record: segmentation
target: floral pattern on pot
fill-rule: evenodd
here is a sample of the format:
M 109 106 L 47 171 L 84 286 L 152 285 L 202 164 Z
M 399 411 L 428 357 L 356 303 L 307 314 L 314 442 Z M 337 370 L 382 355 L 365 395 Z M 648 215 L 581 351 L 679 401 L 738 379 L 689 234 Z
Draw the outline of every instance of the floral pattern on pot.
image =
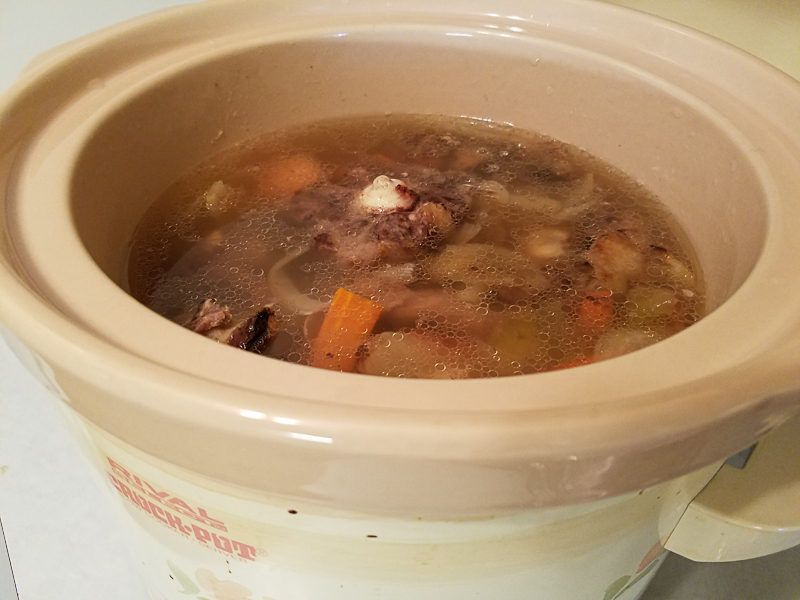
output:
M 252 597 L 253 592 L 248 588 L 236 582 L 229 580 L 219 580 L 209 569 L 201 568 L 196 570 L 195 575 L 197 583 L 170 560 L 167 560 L 167 565 L 171 573 L 170 577 L 182 586 L 180 593 L 188 595 L 195 595 L 196 600 L 257 600 Z M 202 594 L 199 586 L 212 594 L 210 598 Z M 273 600 L 272 598 L 264 596 L 262 600 Z
M 665 541 L 659 540 L 653 546 L 644 557 L 640 563 L 637 572 L 633 575 L 625 575 L 620 577 L 613 582 L 606 588 L 603 600 L 615 600 L 619 598 L 627 591 L 655 568 L 657 564 L 657 560 L 664 552 L 664 547 Z

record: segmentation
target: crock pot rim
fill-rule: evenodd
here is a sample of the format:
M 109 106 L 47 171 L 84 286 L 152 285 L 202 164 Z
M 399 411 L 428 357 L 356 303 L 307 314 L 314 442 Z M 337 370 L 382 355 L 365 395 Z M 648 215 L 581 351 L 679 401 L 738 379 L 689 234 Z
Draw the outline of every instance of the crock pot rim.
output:
M 94 45 L 102 43 L 112 38 L 117 34 L 117 30 L 123 30 L 125 29 L 136 30 L 139 21 L 149 21 L 152 17 L 152 15 L 136 19 L 89 36 L 83 43 L 75 42 L 73 46 L 69 48 L 71 54 L 79 54 L 86 49 L 91 49 Z M 166 19 L 171 18 L 184 12 L 190 14 L 197 9 L 197 5 L 186 5 L 158 12 L 158 14 Z M 463 382 L 442 382 L 442 384 L 453 386 L 474 385 L 483 386 L 491 384 L 481 380 L 471 380 Z M 545 376 L 550 377 L 569 377 L 570 373 L 549 373 L 524 376 L 515 376 L 515 378 L 520 378 L 541 377 Z M 406 381 L 390 381 L 380 385 L 393 385 L 408 386 L 413 387 L 414 383 L 410 383 Z M 591 369 L 596 370 L 606 368 L 609 363 L 604 362 L 599 364 L 583 367 L 583 369 Z M 68 56 L 60 58 L 53 55 L 51 62 L 65 62 L 72 60 L 72 56 Z M 39 67 L 33 71 L 46 71 L 53 67 L 45 62 L 39 64 Z M 666 23 L 657 18 L 639 15 L 639 16 L 657 23 L 660 21 L 662 26 Z M 604 6 L 603 9 L 620 10 L 624 13 L 629 11 L 613 6 Z M 35 81 L 37 77 L 36 72 L 30 72 L 27 76 Z M 667 25 L 669 29 L 681 28 L 682 27 L 671 23 Z M 231 4 L 238 4 L 242 0 L 225 0 Z M 689 332 L 685 332 L 680 336 L 672 339 L 681 339 L 686 337 Z M 585 0 L 569 0 L 581 5 Z M 704 35 L 690 30 L 686 30 L 693 35 Z M 652 347 L 642 350 L 639 353 L 652 351 Z M 626 360 L 626 356 L 613 361 L 618 364 L 620 360 Z M 348 374 L 342 374 L 342 377 L 350 378 L 355 376 Z M 204 340 L 191 340 L 193 342 L 208 343 Z M 669 342 L 661 342 L 659 346 Z M 357 375 L 354 377 L 365 377 L 362 375 Z M 571 405 L 576 408 L 581 405 Z M 94 40 L 88 38 L 100 38 Z M 748 58 L 753 59 L 748 54 Z
M 698 324 L 665 342 L 662 342 L 656 346 L 642 350 L 627 357 L 623 357 L 615 359 L 612 368 L 619 368 L 619 361 L 631 361 L 633 356 L 641 359 L 642 353 L 646 353 L 650 354 L 659 349 L 663 349 L 666 343 L 674 345 L 679 343 L 690 344 L 692 340 L 688 339 L 697 328 L 703 329 L 709 326 L 708 323 L 715 320 L 706 318 Z M 211 347 L 210 342 L 184 334 L 183 338 L 186 344 L 190 344 L 199 349 L 201 347 L 196 344 L 203 344 L 209 348 L 208 352 L 213 352 L 222 357 L 228 355 L 222 353 L 228 351 L 228 349 L 218 348 Z M 381 380 L 380 386 L 387 387 L 397 386 L 403 388 L 409 388 L 412 394 L 415 392 L 414 388 L 418 386 L 418 382 L 411 382 L 404 380 L 388 379 L 390 380 Z M 497 385 L 496 382 L 491 384 L 483 380 L 468 380 L 461 382 L 441 382 L 454 388 L 475 387 L 491 385 Z M 141 89 L 137 89 L 128 95 L 133 96 L 143 93 L 162 80 L 162 73 L 160 72 L 152 75 L 152 81 L 146 80 L 142 82 Z M 185 64 L 181 63 L 174 67 L 174 72 L 182 72 L 187 69 L 202 63 L 208 57 L 202 54 Z M 547 377 L 558 377 L 564 380 L 574 375 L 572 372 L 547 373 Z M 110 110 L 112 112 L 117 108 L 130 100 L 130 97 L 123 97 L 114 101 Z M 609 369 L 607 361 L 588 367 L 583 367 L 583 369 L 605 370 Z M 301 368 L 306 372 L 306 368 L 293 365 L 281 364 L 278 368 L 284 370 Z M 256 357 L 248 356 L 243 356 L 238 360 L 247 361 L 254 365 Z M 319 378 L 324 376 L 315 371 L 311 371 L 306 374 L 310 378 Z M 541 378 L 544 374 L 535 374 L 537 375 L 519 376 L 515 376 L 513 379 L 537 377 Z M 213 53 L 214 60 L 218 60 L 224 55 L 217 51 Z M 347 374 L 341 374 L 341 378 L 351 378 L 355 375 Z M 582 405 L 580 403 L 570 404 L 570 408 L 576 408 Z M 392 409 L 405 410 L 409 410 L 398 406 L 393 406 Z M 243 51 L 240 48 L 230 50 L 230 53 Z M 313 37 L 314 34 L 305 34 L 300 38 Z M 436 412 L 436 409 L 428 410 L 422 409 L 426 412 Z M 262 387 L 260 391 L 269 392 L 270 391 Z M 102 118 L 97 125 L 98 127 L 102 126 Z M 752 271 L 755 272 L 758 270 L 758 264 Z M 254 391 L 259 391 L 251 387 L 247 389 Z M 354 376 L 364 378 L 363 374 Z M 154 318 L 149 321 L 155 323 Z M 505 380 L 509 378 L 500 378 L 500 380 Z M 368 386 L 371 384 L 365 383 L 363 384 Z M 253 46 L 258 45 L 253 42 Z M 427 382 L 425 386 L 430 385 Z M 309 398 L 310 402 L 314 400 Z M 483 409 L 476 409 L 479 411 Z

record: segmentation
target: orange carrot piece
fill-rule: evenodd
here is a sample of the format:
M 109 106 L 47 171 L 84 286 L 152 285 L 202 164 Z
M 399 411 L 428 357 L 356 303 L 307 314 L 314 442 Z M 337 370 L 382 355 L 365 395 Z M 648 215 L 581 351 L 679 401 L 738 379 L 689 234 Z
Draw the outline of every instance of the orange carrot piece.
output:
M 581 328 L 590 330 L 604 328 L 610 324 L 614 316 L 614 307 L 610 290 L 600 290 L 586 296 L 577 310 L 578 319 L 578 323 Z
M 321 165 L 313 156 L 304 154 L 297 154 L 266 164 L 259 175 L 258 185 L 260 190 L 279 196 L 292 196 L 300 190 L 319 182 L 324 179 L 325 174 Z
M 324 319 L 319 333 L 313 344 L 312 366 L 333 370 L 349 372 L 355 368 L 357 360 L 356 353 L 359 348 L 368 338 L 383 309 L 382 305 L 348 291 L 340 287 L 334 296 L 329 309 Z

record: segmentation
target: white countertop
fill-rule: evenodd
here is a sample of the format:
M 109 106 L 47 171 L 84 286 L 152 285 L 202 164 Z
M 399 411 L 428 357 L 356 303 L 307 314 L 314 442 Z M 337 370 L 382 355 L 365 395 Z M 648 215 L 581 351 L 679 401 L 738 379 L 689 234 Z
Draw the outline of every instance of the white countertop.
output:
M 88 465 L 75 442 L 60 425 L 60 417 L 45 390 L 28 374 L 0 339 L 0 516 L 20 600 L 144 600 L 149 596 L 126 551 L 105 498 L 95 489 Z M 800 79 L 800 0 L 609 0 L 613 3 L 637 8 L 692 26 L 735 44 Z M 117 21 L 167 6 L 187 3 L 171 0 L 0 0 L 0 91 L 9 86 L 26 63 L 39 52 Z M 670 555 L 642 600 L 800 600 L 800 547 L 768 557 L 739 563 L 701 564 Z M 14 600 L 14 584 L 0 539 L 0 600 Z

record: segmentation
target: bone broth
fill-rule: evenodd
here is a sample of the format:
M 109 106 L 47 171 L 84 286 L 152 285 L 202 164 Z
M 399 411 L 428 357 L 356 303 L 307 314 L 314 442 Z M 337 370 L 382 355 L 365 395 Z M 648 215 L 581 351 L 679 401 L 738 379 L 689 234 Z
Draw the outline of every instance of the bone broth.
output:
M 703 297 L 699 271 L 684 238 L 664 209 L 646 190 L 603 162 L 575 148 L 513 127 L 466 119 L 414 116 L 384 116 L 332 121 L 268 135 L 223 152 L 183 176 L 162 195 L 144 217 L 133 239 L 129 262 L 131 294 L 158 313 L 213 340 L 278 359 L 330 369 L 402 377 L 455 378 L 507 376 L 553 370 L 611 358 L 646 346 L 688 327 L 702 315 Z

